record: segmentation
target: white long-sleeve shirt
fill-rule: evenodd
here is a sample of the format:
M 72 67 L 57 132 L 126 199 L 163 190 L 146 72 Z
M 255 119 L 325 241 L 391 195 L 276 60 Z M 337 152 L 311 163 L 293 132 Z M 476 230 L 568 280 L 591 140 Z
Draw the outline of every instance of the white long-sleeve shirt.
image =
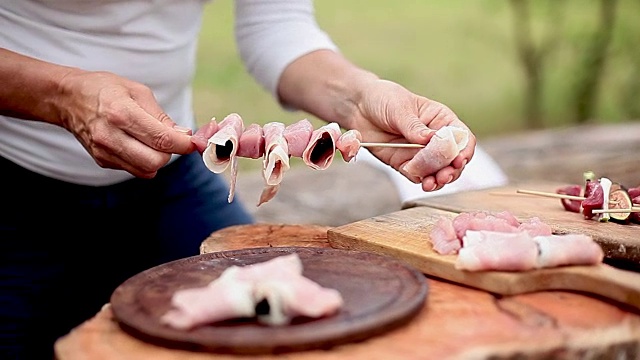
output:
M 0 2 L 0 47 L 56 64 L 98 71 L 108 71 L 150 86 L 163 110 L 179 125 L 195 129 L 192 101 L 191 81 L 195 70 L 195 57 L 203 7 L 208 0 L 11 0 Z M 235 27 L 238 49 L 247 69 L 264 88 L 275 96 L 278 81 L 285 67 L 298 57 L 318 49 L 336 49 L 331 40 L 317 25 L 314 16 L 312 0 L 235 0 Z M 133 177 L 126 171 L 100 168 L 72 134 L 61 127 L 41 122 L 22 120 L 0 115 L 0 155 L 30 170 L 56 179 L 79 184 L 98 186 L 113 184 Z

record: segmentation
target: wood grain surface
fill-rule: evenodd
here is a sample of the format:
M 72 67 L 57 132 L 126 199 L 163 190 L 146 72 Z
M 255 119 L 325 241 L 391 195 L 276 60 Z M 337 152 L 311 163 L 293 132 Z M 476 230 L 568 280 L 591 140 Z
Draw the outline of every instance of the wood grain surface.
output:
M 57 360 L 246 360 L 250 359 L 273 360 L 339 360 L 438 359 L 448 360 L 513 359 L 531 360 L 536 359 L 636 359 L 640 354 L 640 315 L 635 311 L 605 299 L 568 291 L 546 291 L 510 296 L 501 296 L 428 276 L 429 294 L 420 312 L 405 325 L 362 341 L 335 346 L 330 349 L 322 349 L 275 355 L 235 355 L 173 349 L 142 340 L 125 332 L 114 318 L 111 307 L 108 303 L 101 311 L 58 341 L 55 347 Z M 222 239 L 232 249 L 261 246 L 267 241 L 273 246 L 291 246 L 287 241 L 279 242 L 279 233 L 287 234 L 291 227 L 275 225 L 244 225 L 238 228 L 219 230 L 208 239 Z M 319 230 L 316 234 L 305 232 L 306 239 L 328 247 L 326 231 Z M 305 239 L 302 235 L 294 243 Z
M 521 189 L 555 193 L 556 189 L 566 184 L 534 181 L 536 182 L 524 182 L 507 186 L 426 198 L 411 201 L 403 204 L 404 208 L 422 206 L 449 211 L 457 213 L 480 210 L 495 211 L 509 211 L 521 220 L 538 217 L 551 226 L 555 233 L 564 233 L 575 232 L 590 235 L 603 249 L 607 258 L 625 263 L 640 265 L 640 224 L 623 224 L 612 222 L 602 222 L 586 219 L 580 214 L 564 210 L 559 199 L 549 198 L 532 195 L 518 194 L 516 190 Z
M 503 295 L 511 295 L 537 291 L 559 289 L 581 291 L 599 295 L 636 307 L 640 309 L 640 274 L 615 268 L 605 264 L 594 266 L 568 266 L 519 272 L 492 271 L 474 272 L 455 269 L 456 255 L 440 255 L 433 250 L 429 237 L 430 230 L 440 216 L 454 217 L 458 214 L 423 206 L 419 206 L 329 229 L 328 238 L 332 247 L 347 249 L 368 251 L 389 255 L 404 261 L 427 274 Z
M 262 247 L 279 246 L 279 244 L 287 244 L 287 246 L 308 247 L 330 247 L 327 238 L 327 230 L 331 227 L 327 226 L 317 225 L 278 224 L 263 223 L 262 224 L 240 225 L 231 226 L 219 231 L 213 233 L 201 243 L 200 252 L 202 254 L 210 253 L 219 251 L 236 250 L 247 248 Z

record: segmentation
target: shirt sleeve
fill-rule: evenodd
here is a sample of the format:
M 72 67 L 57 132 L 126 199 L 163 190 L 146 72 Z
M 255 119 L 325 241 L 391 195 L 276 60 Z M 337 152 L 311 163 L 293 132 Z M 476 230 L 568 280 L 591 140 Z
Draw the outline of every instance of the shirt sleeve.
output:
M 277 88 L 279 80 L 285 68 L 296 59 L 311 52 L 322 49 L 327 49 L 338 51 L 337 47 L 326 33 L 319 28 L 314 15 L 313 0 L 235 0 L 235 34 L 240 56 L 248 72 L 268 91 L 279 101 L 277 94 Z

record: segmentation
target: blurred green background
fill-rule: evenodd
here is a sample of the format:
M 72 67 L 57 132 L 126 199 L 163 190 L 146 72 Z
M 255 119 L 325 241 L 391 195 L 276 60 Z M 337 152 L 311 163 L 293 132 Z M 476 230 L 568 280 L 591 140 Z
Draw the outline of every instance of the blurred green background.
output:
M 396 1 L 380 0 L 355 1 L 320 0 L 315 2 L 317 18 L 321 27 L 330 34 L 343 53 L 355 63 L 376 73 L 380 76 L 400 83 L 415 92 L 448 105 L 461 117 L 480 139 L 534 128 L 563 126 L 581 122 L 622 122 L 640 118 L 640 0 L 400 0 Z M 232 112 L 241 113 L 246 123 L 276 121 L 290 123 L 305 117 L 320 123 L 307 113 L 283 111 L 273 100 L 245 71 L 236 51 L 233 34 L 233 0 L 215 0 L 207 5 L 200 41 L 194 99 L 198 122 L 202 124 L 214 116 L 219 119 Z M 526 73 L 523 58 L 538 74 L 539 100 L 534 101 L 537 114 L 525 105 L 531 98 L 532 75 Z M 588 111 L 580 111 L 577 104 L 586 100 Z

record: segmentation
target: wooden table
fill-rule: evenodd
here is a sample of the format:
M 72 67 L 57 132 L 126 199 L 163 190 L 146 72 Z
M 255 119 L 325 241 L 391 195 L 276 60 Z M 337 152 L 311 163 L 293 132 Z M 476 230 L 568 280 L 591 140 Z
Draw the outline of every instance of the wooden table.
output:
M 638 358 L 640 354 L 640 314 L 602 299 L 571 292 L 549 291 L 506 297 L 498 296 L 426 276 L 429 286 L 429 294 L 423 309 L 407 325 L 361 342 L 338 346 L 328 350 L 307 351 L 275 356 L 263 356 L 259 359 L 386 359 L 511 359 Z M 179 359 L 183 360 L 244 359 L 253 357 L 193 352 L 164 348 L 144 342 L 125 333 L 114 319 L 110 308 L 107 304 L 98 314 L 75 329 L 55 344 L 57 360 L 122 360 L 147 359 L 162 360 Z M 301 246 L 328 247 L 327 227 L 312 226 L 261 224 L 232 227 L 212 234 L 201 246 L 202 253 L 251 247 L 274 246 Z

